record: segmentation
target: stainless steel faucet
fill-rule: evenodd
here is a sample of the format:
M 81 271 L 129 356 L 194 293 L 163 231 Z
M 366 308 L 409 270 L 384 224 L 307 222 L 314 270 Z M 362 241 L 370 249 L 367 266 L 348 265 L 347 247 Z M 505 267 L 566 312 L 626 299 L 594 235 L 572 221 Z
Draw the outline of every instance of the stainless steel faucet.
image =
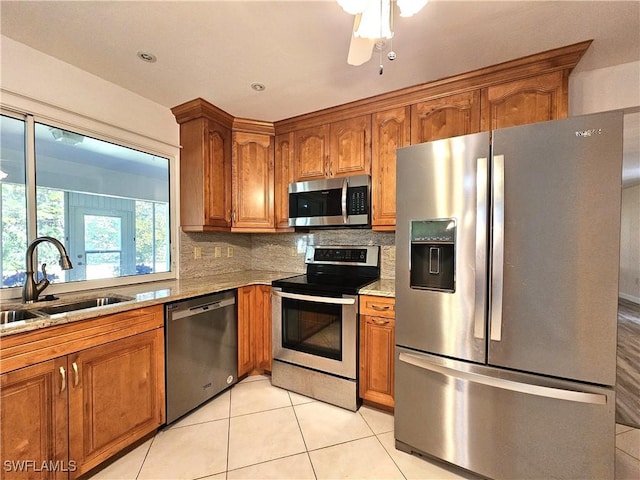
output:
M 36 283 L 36 277 L 34 273 L 34 256 L 37 245 L 43 242 L 48 242 L 54 245 L 58 250 L 60 254 L 60 265 L 63 270 L 69 270 L 73 267 L 66 250 L 63 244 L 55 238 L 46 236 L 42 236 L 34 239 L 28 246 L 26 253 L 26 276 L 22 294 L 23 303 L 32 303 L 38 300 L 39 295 L 50 283 L 46 276 L 46 263 L 42 264 L 43 279 Z

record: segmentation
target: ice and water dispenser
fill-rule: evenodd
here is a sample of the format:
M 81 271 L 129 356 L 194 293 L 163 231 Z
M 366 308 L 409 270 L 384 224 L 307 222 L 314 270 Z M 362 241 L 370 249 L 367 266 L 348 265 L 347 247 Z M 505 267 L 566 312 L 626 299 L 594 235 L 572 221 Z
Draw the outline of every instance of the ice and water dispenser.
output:
M 455 219 L 423 220 L 412 220 L 410 229 L 411 235 L 411 247 L 410 288 L 432 290 L 453 293 L 455 289 L 455 255 L 456 223 Z

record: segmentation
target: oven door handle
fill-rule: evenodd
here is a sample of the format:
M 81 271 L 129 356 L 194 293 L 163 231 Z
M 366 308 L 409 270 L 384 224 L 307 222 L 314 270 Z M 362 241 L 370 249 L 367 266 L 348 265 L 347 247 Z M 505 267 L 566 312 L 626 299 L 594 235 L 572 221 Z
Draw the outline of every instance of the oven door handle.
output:
M 278 291 L 273 291 L 273 294 L 280 297 L 298 300 L 320 303 L 332 304 L 351 305 L 355 304 L 356 300 L 355 298 L 341 298 L 318 296 L 302 294 L 298 294 Z

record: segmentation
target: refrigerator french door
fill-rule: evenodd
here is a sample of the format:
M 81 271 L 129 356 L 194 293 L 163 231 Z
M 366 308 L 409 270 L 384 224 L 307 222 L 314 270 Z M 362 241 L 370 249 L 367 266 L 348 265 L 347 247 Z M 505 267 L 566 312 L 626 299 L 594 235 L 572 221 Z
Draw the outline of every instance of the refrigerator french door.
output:
M 622 143 L 622 113 L 610 112 L 456 137 L 397 150 L 396 303 L 396 379 L 395 436 L 398 449 L 433 456 L 491 478 L 613 478 L 614 463 L 616 328 L 618 284 Z

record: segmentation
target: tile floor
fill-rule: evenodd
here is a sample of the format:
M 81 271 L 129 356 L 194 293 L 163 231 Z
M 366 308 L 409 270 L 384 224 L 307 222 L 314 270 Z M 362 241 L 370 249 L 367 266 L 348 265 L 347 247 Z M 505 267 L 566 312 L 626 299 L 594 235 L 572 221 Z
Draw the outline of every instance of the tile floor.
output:
M 139 479 L 348 479 L 452 479 L 475 478 L 470 474 L 423 460 L 394 449 L 393 415 L 363 406 L 355 413 L 271 386 L 269 377 L 256 376 L 247 378 L 98 472 L 90 480 L 112 479 L 116 480 Z M 640 430 L 618 425 L 617 430 L 616 479 L 640 479 Z

